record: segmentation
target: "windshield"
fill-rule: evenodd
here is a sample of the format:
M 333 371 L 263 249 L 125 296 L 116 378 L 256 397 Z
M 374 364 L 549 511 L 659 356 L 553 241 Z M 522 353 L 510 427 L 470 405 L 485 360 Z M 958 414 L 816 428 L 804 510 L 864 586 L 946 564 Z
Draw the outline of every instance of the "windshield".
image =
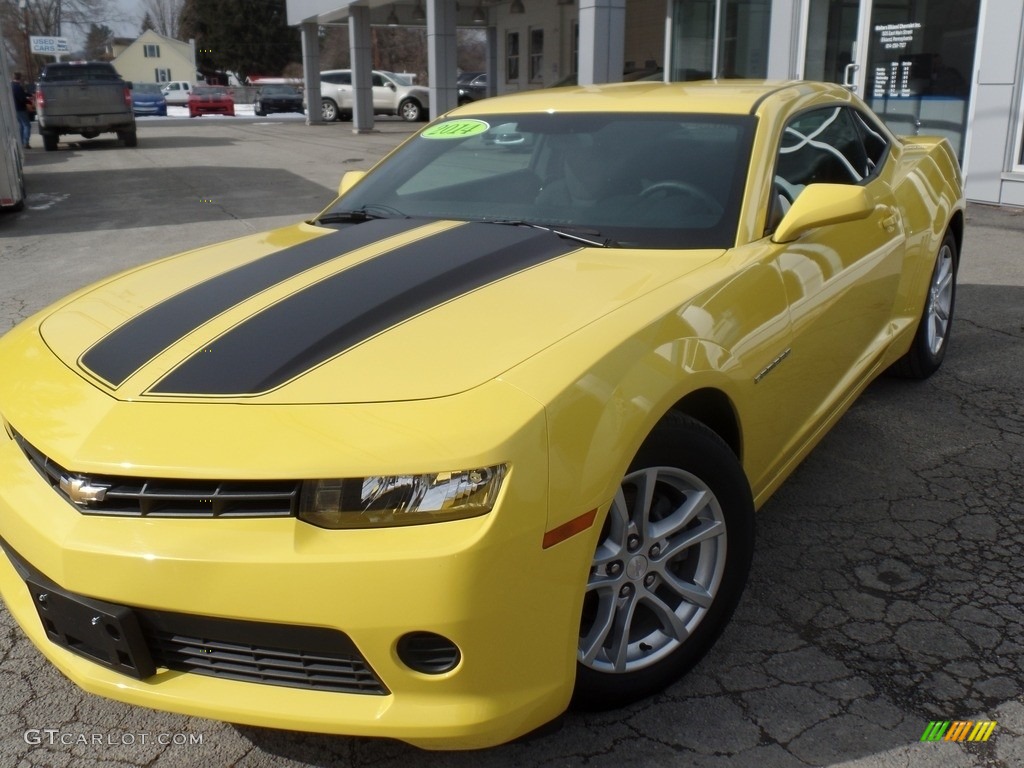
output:
M 158 95 L 159 96 L 163 95 L 161 87 L 157 84 L 153 83 L 133 83 L 133 93 L 140 94 Z
M 717 248 L 733 246 L 754 125 L 752 117 L 715 115 L 554 113 L 453 118 L 427 127 L 326 211 L 321 219 L 339 218 L 350 212 L 423 218 L 531 224 L 580 233 L 589 232 L 620 247 L 659 248 Z
M 398 84 L 404 86 L 413 86 L 413 81 L 408 75 L 386 71 L 381 74 L 383 74 Z

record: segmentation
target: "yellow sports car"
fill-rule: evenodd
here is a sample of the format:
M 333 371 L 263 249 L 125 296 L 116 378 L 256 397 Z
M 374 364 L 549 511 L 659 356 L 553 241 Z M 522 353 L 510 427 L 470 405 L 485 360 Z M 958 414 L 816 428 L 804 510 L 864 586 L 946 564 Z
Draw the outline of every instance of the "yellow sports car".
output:
M 831 84 L 734 82 L 685 84 L 641 83 L 535 92 L 474 102 L 431 123 L 367 173 L 345 174 L 337 201 L 309 222 L 184 253 L 87 288 L 20 324 L 0 344 L 0 592 L 30 640 L 65 674 L 88 691 L 148 707 L 262 726 L 395 738 L 428 748 L 472 748 L 510 740 L 554 719 L 569 706 L 611 707 L 649 695 L 675 680 L 709 649 L 738 602 L 752 557 L 753 515 L 872 379 L 887 369 L 922 378 L 939 368 L 948 347 L 964 215 L 961 171 L 945 139 L 895 136 L 852 94 Z

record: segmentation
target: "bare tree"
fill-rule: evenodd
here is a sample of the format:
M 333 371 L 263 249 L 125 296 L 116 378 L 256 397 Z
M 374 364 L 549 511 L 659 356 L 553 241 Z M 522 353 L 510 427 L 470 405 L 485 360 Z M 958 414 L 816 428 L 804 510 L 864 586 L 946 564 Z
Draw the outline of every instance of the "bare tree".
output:
M 182 12 L 186 0 L 143 0 L 141 7 L 144 13 L 148 15 L 152 22 L 154 30 L 159 34 L 174 39 L 179 39 Z

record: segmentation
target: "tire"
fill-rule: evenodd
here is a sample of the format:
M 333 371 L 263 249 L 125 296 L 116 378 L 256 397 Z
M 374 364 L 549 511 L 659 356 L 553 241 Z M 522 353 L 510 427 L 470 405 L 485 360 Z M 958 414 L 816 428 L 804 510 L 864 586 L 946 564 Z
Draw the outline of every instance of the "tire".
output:
M 652 431 L 631 463 L 602 528 L 586 588 L 577 657 L 577 675 L 572 704 L 577 709 L 600 710 L 619 707 L 654 694 L 682 676 L 708 651 L 735 610 L 749 574 L 754 539 L 754 506 L 748 482 L 735 454 L 717 434 L 690 417 L 671 412 Z
M 259 103 L 257 103 L 254 110 L 256 115 L 262 117 L 266 117 L 267 113 L 262 107 Z
M 339 111 L 336 102 L 330 99 L 322 99 L 322 109 L 321 107 L 322 119 L 326 122 L 333 122 L 339 120 Z
M 47 131 L 42 131 L 41 134 L 43 141 L 45 151 L 53 151 L 57 150 L 59 139 L 57 132 Z
M 958 252 L 956 240 L 952 233 L 947 231 L 941 243 L 931 275 L 924 307 L 909 351 L 891 367 L 890 372 L 897 376 L 921 380 L 926 379 L 938 370 L 944 360 L 952 328 L 956 291 L 956 277 L 958 269 Z
M 419 102 L 414 99 L 408 99 L 399 104 L 399 114 L 406 122 L 416 122 L 422 120 L 423 116 L 423 110 Z
M 120 131 L 116 133 L 122 142 L 124 147 L 133 148 L 137 146 L 137 133 L 134 129 L 129 131 Z

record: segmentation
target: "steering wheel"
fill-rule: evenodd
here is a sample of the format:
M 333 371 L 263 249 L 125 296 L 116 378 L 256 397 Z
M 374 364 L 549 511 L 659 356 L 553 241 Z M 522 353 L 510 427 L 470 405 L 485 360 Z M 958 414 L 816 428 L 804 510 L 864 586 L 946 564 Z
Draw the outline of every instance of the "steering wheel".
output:
M 713 215 L 719 215 L 723 212 L 724 208 L 717 200 L 704 190 L 690 183 L 677 180 L 665 180 L 648 185 L 640 194 L 640 199 L 647 200 L 657 197 L 662 198 L 677 195 L 686 195 L 701 205 L 706 212 Z

